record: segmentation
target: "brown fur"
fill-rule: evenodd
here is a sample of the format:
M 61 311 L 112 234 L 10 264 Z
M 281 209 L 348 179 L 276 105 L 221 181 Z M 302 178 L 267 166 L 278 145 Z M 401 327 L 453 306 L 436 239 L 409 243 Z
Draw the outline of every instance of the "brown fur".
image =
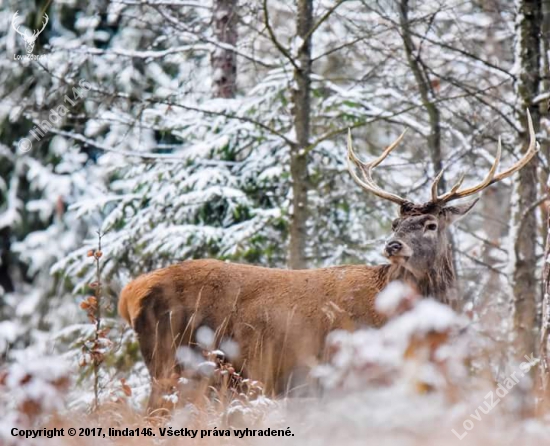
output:
M 194 331 L 203 324 L 217 331 L 217 342 L 229 337 L 240 345 L 240 358 L 234 362 L 238 369 L 243 367 L 249 375 L 264 382 L 268 389 L 278 393 L 286 391 L 293 371 L 308 368 L 317 362 L 324 338 L 328 332 L 336 328 L 353 329 L 361 325 L 380 326 L 385 320 L 375 311 L 374 303 L 377 292 L 387 284 L 389 271 L 395 269 L 389 265 L 374 267 L 352 265 L 312 270 L 284 270 L 229 263 L 215 260 L 191 260 L 140 276 L 124 288 L 119 299 L 119 314 L 127 320 L 137 332 L 143 355 L 153 379 L 158 383 L 181 371 L 174 358 L 177 347 L 194 343 Z M 154 389 L 149 405 L 153 407 L 158 405 L 159 390 Z
M 151 409 L 160 406 L 162 392 L 170 383 L 171 376 L 182 371 L 174 356 L 180 346 L 196 346 L 195 330 L 204 325 L 216 331 L 216 347 L 227 337 L 237 342 L 240 348 L 240 358 L 230 358 L 237 369 L 254 378 L 263 381 L 268 391 L 282 393 L 294 387 L 296 375 L 310 368 L 321 358 L 325 336 L 333 329 L 354 329 L 360 326 L 378 327 L 384 323 L 384 317 L 375 311 L 375 296 L 392 280 L 401 280 L 408 283 L 422 295 L 435 297 L 444 301 L 455 292 L 455 277 L 447 234 L 447 225 L 473 207 L 474 202 L 458 207 L 419 206 L 413 205 L 401 207 L 401 215 L 394 223 L 393 241 L 399 241 L 408 253 L 407 257 L 391 256 L 392 265 L 372 266 L 351 265 L 309 270 L 286 270 L 228 263 L 216 260 L 191 260 L 140 276 L 123 289 L 119 302 L 119 314 L 131 324 L 138 335 L 142 354 L 154 381 L 149 405 Z M 437 222 L 437 230 L 428 228 Z

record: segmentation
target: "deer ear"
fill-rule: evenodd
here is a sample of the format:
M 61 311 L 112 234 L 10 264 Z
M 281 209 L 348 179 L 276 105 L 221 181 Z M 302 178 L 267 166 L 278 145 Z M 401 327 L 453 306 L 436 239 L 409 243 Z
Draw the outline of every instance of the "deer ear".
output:
M 470 201 L 463 204 L 458 205 L 454 206 L 447 206 L 442 210 L 448 224 L 452 224 L 461 218 L 469 212 L 474 206 L 478 202 L 479 198 Z

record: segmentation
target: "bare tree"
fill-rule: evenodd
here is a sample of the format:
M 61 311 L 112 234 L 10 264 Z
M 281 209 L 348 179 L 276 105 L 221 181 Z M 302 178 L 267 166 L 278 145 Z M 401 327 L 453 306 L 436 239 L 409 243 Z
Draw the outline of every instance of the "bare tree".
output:
M 234 98 L 236 91 L 237 69 L 237 61 L 235 52 L 233 49 L 236 45 L 238 36 L 237 29 L 238 20 L 237 9 L 237 0 L 215 0 L 212 12 L 214 32 L 218 45 L 216 46 L 211 55 L 211 63 L 213 71 L 213 80 L 214 96 L 222 98 Z
M 401 31 L 407 62 L 414 76 L 417 87 L 421 98 L 422 104 L 428 114 L 429 119 L 430 131 L 428 138 L 428 144 L 432 163 L 435 172 L 441 172 L 443 168 L 443 158 L 441 148 L 441 123 L 440 112 L 436 102 L 435 85 L 437 85 L 437 79 L 430 79 L 427 68 L 421 56 L 421 50 L 416 48 L 413 42 L 409 17 L 409 0 L 402 0 L 400 3 L 400 15 L 399 15 Z M 442 177 L 439 183 L 439 192 L 445 191 L 445 179 Z
M 513 264 L 513 293 L 514 325 L 518 350 L 518 354 L 528 354 L 535 351 L 537 311 L 539 300 L 539 292 L 536 272 L 536 250 L 538 234 L 536 215 L 532 206 L 537 202 L 538 191 L 537 178 L 537 162 L 531 162 L 515 179 L 512 210 L 514 243 Z M 533 105 L 533 100 L 539 91 L 540 75 L 540 62 L 541 0 L 520 0 L 518 4 L 518 18 L 516 32 L 516 65 L 519 71 L 515 85 L 518 104 L 517 119 L 524 125 L 518 136 L 517 144 L 523 154 L 528 146 L 526 109 L 529 108 L 537 129 L 539 125 L 540 117 L 538 106 Z
M 546 405 L 548 404 L 548 400 L 550 389 L 550 361 L 548 345 L 548 336 L 550 332 L 550 263 L 548 262 L 550 258 L 550 210 L 547 199 L 541 207 L 541 212 L 543 216 L 542 235 L 546 241 L 544 253 L 544 265 L 542 275 L 542 291 L 541 322 L 539 352 L 541 359 L 539 372 L 540 372 L 542 392 Z M 543 59 L 541 88 L 544 93 L 538 97 L 543 101 L 548 101 L 550 86 L 550 61 L 548 55 L 550 48 L 550 40 L 547 38 L 542 38 L 542 61 Z M 542 36 L 548 36 L 550 31 L 550 5 L 547 1 L 542 4 L 542 21 L 541 28 Z M 541 169 L 540 187 L 542 196 L 548 198 L 549 175 L 545 169 Z M 550 150 L 546 143 L 541 149 L 541 154 L 543 158 L 547 163 L 550 158 Z M 545 120 L 541 119 L 541 128 L 548 127 L 548 116 Z
M 548 261 L 550 258 L 550 235 L 550 218 L 547 217 L 546 226 L 546 243 L 544 257 L 545 260 L 544 265 L 542 279 L 543 284 L 542 289 L 543 296 L 542 301 L 542 307 L 541 330 L 539 351 L 541 359 L 541 365 L 540 369 L 541 377 L 541 382 L 544 398 L 548 398 L 550 379 L 550 361 L 548 349 L 548 336 L 550 332 L 550 264 Z M 546 215 L 550 214 L 548 211 Z
M 306 149 L 309 144 L 310 134 L 310 117 L 311 49 L 312 13 L 312 0 L 297 0 L 297 30 L 298 44 L 294 74 L 295 87 L 292 93 L 293 113 L 297 144 L 291 146 L 291 153 L 290 168 L 292 179 L 292 186 L 293 196 L 292 203 L 293 211 L 290 230 L 289 266 L 293 269 L 301 269 L 307 267 L 306 251 L 308 212 L 308 185 L 307 154 Z

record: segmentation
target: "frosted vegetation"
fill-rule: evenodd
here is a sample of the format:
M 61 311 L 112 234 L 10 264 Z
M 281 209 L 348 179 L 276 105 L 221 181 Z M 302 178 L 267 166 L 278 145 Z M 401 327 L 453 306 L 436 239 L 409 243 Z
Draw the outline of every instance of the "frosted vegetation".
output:
M 148 1 L 31 2 L 27 0 L 0 4 L 0 21 L 7 31 L 0 36 L 0 337 L 0 444 L 21 444 L 9 434 L 12 427 L 70 426 L 78 418 L 80 426 L 146 426 L 141 416 L 149 393 L 149 378 L 134 334 L 115 313 L 119 289 L 139 274 L 183 260 L 206 257 L 273 267 L 287 267 L 292 209 L 291 148 L 297 144 L 293 99 L 297 87 L 292 62 L 303 43 L 295 31 L 296 2 L 267 0 L 270 24 L 287 55 L 283 54 L 266 27 L 263 2 L 240 1 L 237 45 L 237 89 L 233 98 L 215 96 L 212 85 L 224 74 L 212 68 L 211 57 L 228 48 L 214 36 L 212 11 L 216 1 Z M 518 4 L 501 0 L 491 2 L 431 1 L 410 3 L 409 19 L 415 54 L 430 85 L 424 97 L 406 51 L 398 3 L 314 0 L 313 15 L 318 26 L 312 36 L 311 126 L 307 156 L 309 210 L 305 253 L 309 267 L 385 263 L 381 249 L 398 209 L 362 191 L 346 172 L 346 131 L 351 127 L 358 152 L 365 160 L 378 154 L 407 127 L 406 140 L 379 169 L 379 185 L 417 202 L 427 201 L 430 181 L 442 166 L 447 186 L 465 173 L 467 182 L 482 179 L 493 161 L 498 134 L 503 138 L 503 163 L 506 167 L 519 157 L 522 103 L 517 84 L 523 73 L 518 51 Z M 311 401 L 267 397 L 258 381 L 241 379 L 219 358 L 235 354 L 239 346 L 229 344 L 214 352 L 206 330 L 203 354 L 182 350 L 177 355 L 202 383 L 209 377 L 231 386 L 230 397 L 206 386 L 201 404 L 185 404 L 185 377 L 166 398 L 177 407 L 172 424 L 178 426 L 292 429 L 295 444 L 333 444 L 338 441 L 448 444 L 467 431 L 466 441 L 484 440 L 502 444 L 514 437 L 524 443 L 549 441 L 548 418 L 538 413 L 533 374 L 525 373 L 493 409 L 486 409 L 487 397 L 528 359 L 533 368 L 539 353 L 511 348 L 513 274 L 518 238 L 526 228 L 514 223 L 510 202 L 519 204 L 510 180 L 489 189 L 473 212 L 454 228 L 455 262 L 460 284 L 460 301 L 453 309 L 430 299 L 421 300 L 403 284 L 395 284 L 379 296 L 378 307 L 390 320 L 382 329 L 332 333 L 327 342 L 329 354 L 312 372 L 320 391 Z M 38 38 L 33 53 L 48 55 L 37 61 L 15 60 L 13 54 L 26 54 L 23 39 L 9 26 L 17 9 L 25 28 L 41 21 L 42 8 L 47 8 L 50 24 Z M 433 150 L 433 116 L 426 101 L 437 109 L 442 153 Z M 52 124 L 38 141 L 28 135 L 47 120 Z M 540 118 L 539 141 L 546 141 L 546 118 Z M 534 249 L 541 264 L 544 244 L 541 236 Z M 58 120 L 50 116 L 62 105 L 66 111 Z M 21 138 L 31 139 L 31 150 L 22 150 Z M 547 99 L 541 86 L 539 103 Z M 464 428 L 467 418 L 475 427 Z

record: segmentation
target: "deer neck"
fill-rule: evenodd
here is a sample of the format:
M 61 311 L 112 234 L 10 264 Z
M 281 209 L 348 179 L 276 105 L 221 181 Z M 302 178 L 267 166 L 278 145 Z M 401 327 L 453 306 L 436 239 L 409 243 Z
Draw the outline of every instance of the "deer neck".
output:
M 441 302 L 445 303 L 449 303 L 456 298 L 457 291 L 456 286 L 456 277 L 452 261 L 448 256 L 443 261 L 421 274 L 414 274 L 403 266 L 399 265 L 388 265 L 386 283 L 397 280 L 406 283 L 414 289 L 421 295 L 425 297 L 432 297 Z

